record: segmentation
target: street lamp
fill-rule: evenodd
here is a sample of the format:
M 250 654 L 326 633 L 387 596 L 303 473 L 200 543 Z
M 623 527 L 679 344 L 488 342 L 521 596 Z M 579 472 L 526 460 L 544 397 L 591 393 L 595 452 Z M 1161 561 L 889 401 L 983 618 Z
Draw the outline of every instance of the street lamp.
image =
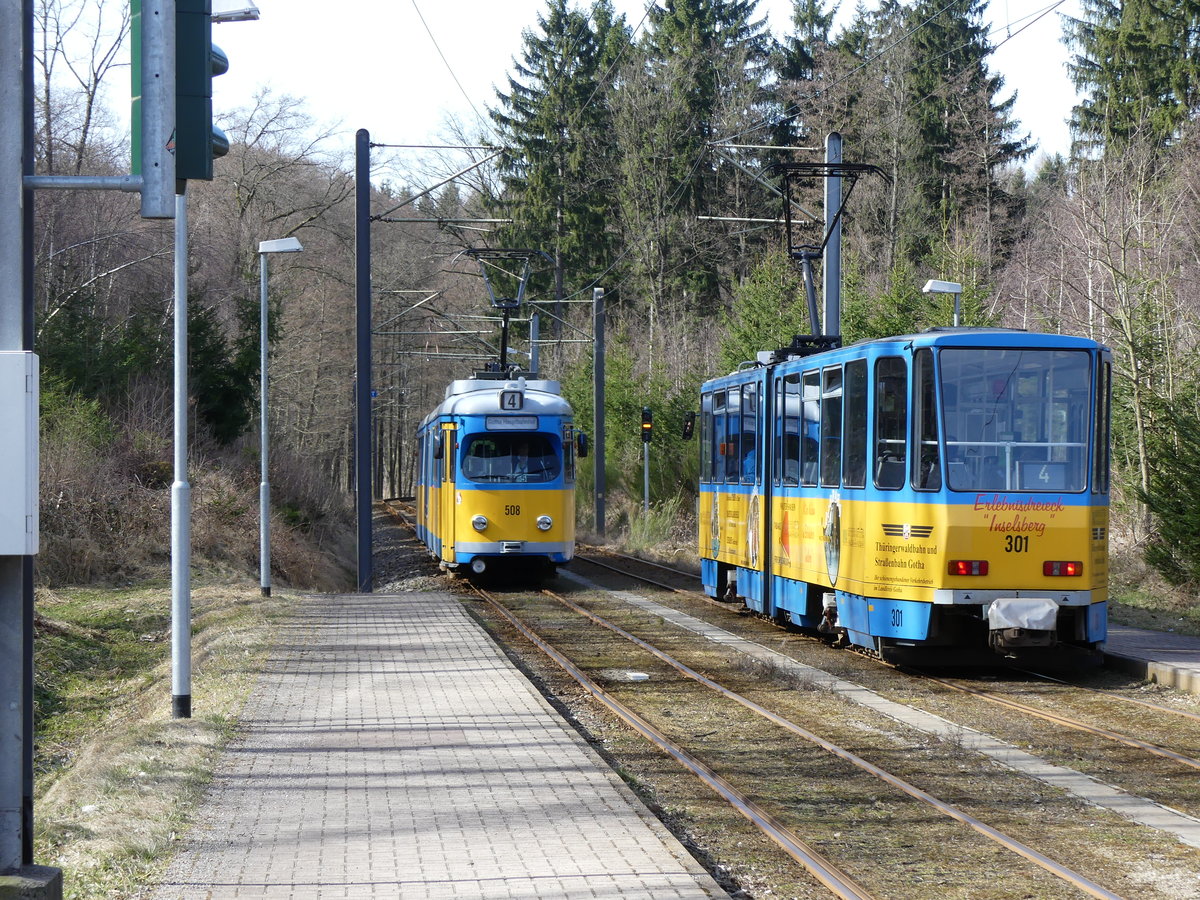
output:
M 953 325 L 957 328 L 960 324 L 960 296 L 962 292 L 962 285 L 958 283 L 931 279 L 926 282 L 923 289 L 923 293 L 949 293 L 954 295 L 953 318 Z
M 296 236 L 260 242 L 258 252 L 260 256 L 260 442 L 261 466 L 260 497 L 260 582 L 262 595 L 268 597 L 271 593 L 270 562 L 270 495 L 268 457 L 269 452 L 268 431 L 268 255 L 272 253 L 302 252 L 303 248 Z

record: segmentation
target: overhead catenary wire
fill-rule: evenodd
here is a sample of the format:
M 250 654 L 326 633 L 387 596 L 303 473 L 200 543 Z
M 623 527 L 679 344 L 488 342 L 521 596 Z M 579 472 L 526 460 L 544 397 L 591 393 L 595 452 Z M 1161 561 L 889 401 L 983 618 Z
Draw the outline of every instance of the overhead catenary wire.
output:
M 959 0 L 951 0 L 943 7 L 923 21 L 902 34 L 892 42 L 835 80 L 821 85 L 822 91 L 828 93 L 867 67 L 891 52 L 923 28 L 931 23 L 954 5 Z M 749 128 L 717 140 L 712 143 L 725 143 L 755 132 L 774 127 L 793 117 L 801 111 L 797 106 L 793 105 L 781 113 L 764 119 Z M 1007 36 L 993 47 L 989 48 L 986 55 L 991 55 L 1000 47 L 1045 16 L 1063 4 L 1066 0 L 1057 0 L 1053 3 L 1025 17 L 1032 19 L 1015 32 L 1011 32 L 1012 21 L 989 32 L 989 36 L 1007 28 L 1009 32 Z M 954 52 L 967 44 L 963 44 L 947 52 Z
M 467 93 L 439 45 L 415 0 L 411 0 L 412 5 L 420 21 L 439 56 L 442 60 L 458 88 L 485 129 L 491 130 L 487 122 L 480 113 Z

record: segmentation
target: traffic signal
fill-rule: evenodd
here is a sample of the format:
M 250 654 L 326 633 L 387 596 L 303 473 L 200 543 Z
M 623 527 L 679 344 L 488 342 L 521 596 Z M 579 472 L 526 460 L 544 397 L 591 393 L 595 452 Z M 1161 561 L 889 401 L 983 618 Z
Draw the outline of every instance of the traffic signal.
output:
M 211 0 L 176 0 L 176 104 L 175 155 L 177 179 L 213 180 L 213 159 L 225 155 L 229 148 L 227 136 L 213 124 L 212 102 L 212 78 L 228 71 L 228 59 L 220 48 L 212 44 Z
M 641 425 L 642 441 L 645 443 L 650 443 L 652 438 L 652 430 L 653 426 L 652 417 L 652 410 L 648 407 L 642 407 L 642 421 Z

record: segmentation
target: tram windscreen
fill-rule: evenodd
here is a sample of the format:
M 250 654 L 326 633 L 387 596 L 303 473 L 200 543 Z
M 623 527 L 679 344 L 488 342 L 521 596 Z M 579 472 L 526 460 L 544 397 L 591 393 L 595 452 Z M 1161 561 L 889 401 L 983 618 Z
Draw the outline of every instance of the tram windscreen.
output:
M 479 434 L 469 436 L 461 460 L 461 473 L 469 481 L 485 483 L 533 483 L 553 481 L 558 477 L 560 465 L 554 442 L 547 434 L 515 432 Z
M 1091 415 L 1090 358 L 1085 351 L 971 348 L 942 350 L 939 357 L 948 486 L 955 491 L 1079 492 L 1085 490 Z

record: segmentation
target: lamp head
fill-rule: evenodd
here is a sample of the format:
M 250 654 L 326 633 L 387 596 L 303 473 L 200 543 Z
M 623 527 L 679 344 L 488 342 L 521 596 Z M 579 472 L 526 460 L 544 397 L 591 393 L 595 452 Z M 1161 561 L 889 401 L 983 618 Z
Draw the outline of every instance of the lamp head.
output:
M 963 289 L 961 284 L 952 282 L 931 279 L 924 284 L 923 293 L 948 293 L 961 294 Z
M 260 242 L 258 252 L 261 254 L 287 252 L 299 252 L 304 249 L 297 237 L 293 237 L 264 241 Z

